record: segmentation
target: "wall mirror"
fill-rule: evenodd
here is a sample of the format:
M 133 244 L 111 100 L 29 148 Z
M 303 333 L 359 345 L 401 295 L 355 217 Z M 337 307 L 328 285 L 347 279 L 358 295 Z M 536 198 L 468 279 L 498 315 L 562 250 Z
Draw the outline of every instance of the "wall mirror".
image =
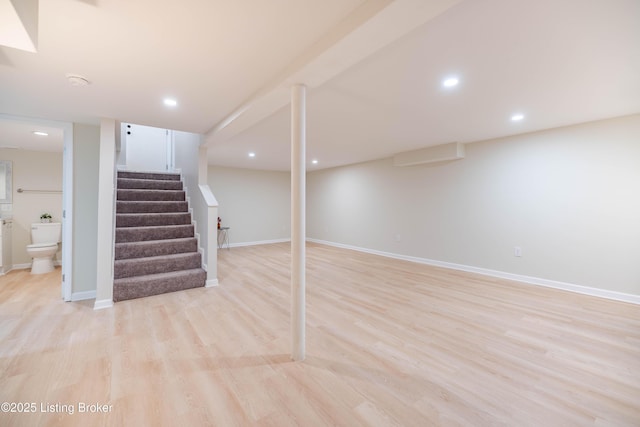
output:
M 8 161 L 0 160 L 0 203 L 3 204 L 12 203 L 12 162 Z

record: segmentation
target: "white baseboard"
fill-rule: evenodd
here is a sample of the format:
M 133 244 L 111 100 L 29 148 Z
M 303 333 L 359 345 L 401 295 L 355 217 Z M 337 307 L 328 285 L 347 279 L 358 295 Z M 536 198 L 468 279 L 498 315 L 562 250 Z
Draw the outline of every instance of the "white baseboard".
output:
M 9 271 L 13 270 L 24 269 L 30 269 L 32 266 L 32 262 L 27 263 L 13 264 L 10 270 Z M 54 266 L 61 266 L 63 261 L 59 260 L 54 260 Z
M 292 240 L 289 238 L 284 238 L 282 239 L 266 240 L 260 241 L 248 242 L 234 243 L 229 245 L 230 248 L 236 247 L 251 246 L 269 244 L 282 243 L 286 242 L 290 242 Z M 226 249 L 226 246 L 222 248 L 218 248 L 218 250 Z
M 105 299 L 103 300 L 96 300 L 94 304 L 94 310 L 97 310 L 109 308 L 113 307 L 113 301 L 110 299 Z
M 528 276 L 482 268 L 428 259 L 397 254 L 364 248 L 321 240 L 308 238 L 307 241 L 320 244 L 372 254 L 407 261 L 428 265 L 463 271 L 525 283 L 568 291 L 614 300 L 636 304 L 640 305 L 640 295 L 629 294 L 563 282 Z
M 219 284 L 217 277 L 216 279 L 207 279 L 205 285 L 206 288 L 215 287 L 217 287 Z
M 95 299 L 96 297 L 96 290 L 92 290 L 90 291 L 76 292 L 72 293 L 71 297 L 71 301 L 79 301 L 91 299 Z
M 13 264 L 12 266 L 12 270 L 21 269 L 30 269 L 32 265 L 32 263 L 24 263 L 20 264 Z

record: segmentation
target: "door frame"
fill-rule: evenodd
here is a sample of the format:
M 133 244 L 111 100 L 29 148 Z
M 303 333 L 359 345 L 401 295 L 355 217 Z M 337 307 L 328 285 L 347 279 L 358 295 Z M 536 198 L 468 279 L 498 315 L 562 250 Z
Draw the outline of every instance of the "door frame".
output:
M 64 122 L 28 117 L 9 115 L 0 113 L 0 120 L 13 121 L 43 126 L 59 128 L 63 130 L 63 160 L 62 209 L 63 213 L 62 224 L 62 267 L 61 296 L 64 301 L 71 301 L 72 297 L 73 247 L 73 124 L 70 122 Z
M 63 129 L 64 140 L 63 153 L 63 225 L 62 248 L 62 280 L 61 287 L 62 297 L 64 301 L 72 301 L 73 268 L 72 267 L 73 253 L 72 249 L 73 245 L 73 198 L 74 194 L 73 187 L 73 125 L 70 123 L 65 123 Z

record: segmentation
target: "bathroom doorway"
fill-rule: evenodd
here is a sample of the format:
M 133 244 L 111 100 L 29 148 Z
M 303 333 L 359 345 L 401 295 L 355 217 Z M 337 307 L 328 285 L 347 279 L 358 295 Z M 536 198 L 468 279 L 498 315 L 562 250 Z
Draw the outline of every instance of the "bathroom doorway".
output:
M 60 208 L 59 219 L 62 224 L 62 251 L 61 268 L 62 272 L 61 289 L 61 295 L 64 301 L 72 301 L 72 243 L 73 171 L 73 127 L 71 123 L 46 120 L 0 114 L 0 146 L 9 151 L 17 150 L 42 151 L 62 152 L 62 188 L 57 189 L 62 191 L 62 206 L 55 209 Z M 39 129 L 52 129 L 52 139 L 47 135 L 37 135 L 49 144 L 46 149 L 38 149 L 36 145 L 31 145 L 34 132 L 40 132 Z M 18 194 L 18 187 L 14 181 L 12 192 L 14 197 Z M 23 135 L 19 132 L 13 132 L 17 129 L 22 131 L 28 128 L 28 135 Z M 34 220 L 32 213 L 27 221 L 36 222 L 37 216 Z M 24 268 L 30 264 L 22 265 L 18 263 L 16 268 Z M 4 206 L 5 211 L 13 210 L 11 207 Z M 25 244 L 25 242 L 17 242 L 14 238 L 14 244 Z

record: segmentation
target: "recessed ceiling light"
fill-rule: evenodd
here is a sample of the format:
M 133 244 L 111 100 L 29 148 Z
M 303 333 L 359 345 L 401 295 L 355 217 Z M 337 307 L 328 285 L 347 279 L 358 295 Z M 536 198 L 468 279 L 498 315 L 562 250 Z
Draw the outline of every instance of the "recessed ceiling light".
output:
M 40 131 L 33 131 L 34 136 L 35 135 L 42 136 L 48 136 L 48 133 Z
M 177 106 L 177 102 L 175 99 L 167 98 L 163 101 L 166 106 L 173 107 Z
M 313 159 L 312 162 L 312 164 L 318 164 L 318 160 L 317 159 Z
M 524 119 L 524 115 L 520 113 L 516 113 L 511 116 L 511 121 L 520 121 Z
M 444 80 L 443 79 L 442 85 L 447 88 L 449 88 L 457 86 L 459 82 L 459 79 L 456 77 L 449 77 Z
M 257 155 L 253 152 L 249 152 L 248 155 L 249 157 L 253 158 Z

